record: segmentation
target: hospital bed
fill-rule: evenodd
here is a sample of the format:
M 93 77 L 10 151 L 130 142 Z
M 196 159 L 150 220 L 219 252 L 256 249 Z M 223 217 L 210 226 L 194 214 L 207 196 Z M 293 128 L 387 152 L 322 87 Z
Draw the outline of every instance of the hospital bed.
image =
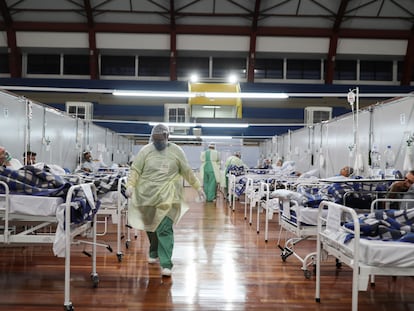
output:
M 260 229 L 260 216 L 264 211 L 265 217 L 265 242 L 268 242 L 268 236 L 269 220 L 273 219 L 273 214 L 279 211 L 279 198 L 270 198 L 270 184 L 263 181 L 259 183 L 259 187 L 256 191 L 255 186 L 251 192 L 250 191 L 246 194 L 249 199 L 250 208 L 249 213 L 249 222 L 251 226 L 252 220 L 253 208 L 256 207 L 256 213 L 257 211 L 256 220 L 256 230 L 259 235 Z
M 130 238 L 130 230 L 127 225 L 127 199 L 124 194 L 125 193 L 128 170 L 124 168 L 118 169 L 107 169 L 94 173 L 79 172 L 75 175 L 83 182 L 91 182 L 97 187 L 98 197 L 101 203 L 100 207 L 97 213 L 98 217 L 97 224 L 103 225 L 103 230 L 97 233 L 98 236 L 103 236 L 107 234 L 110 221 L 117 226 L 117 250 L 116 254 L 119 262 L 121 262 L 123 257 L 122 246 L 122 240 L 126 235 L 127 237 L 125 244 L 126 248 L 129 248 Z
M 100 208 L 97 200 L 96 189 L 93 184 L 83 184 L 70 186 L 65 197 L 39 196 L 34 195 L 12 194 L 8 183 L 0 180 L 0 226 L 1 230 L 0 239 L 0 247 L 36 245 L 52 244 L 54 255 L 65 258 L 64 305 L 65 310 L 74 310 L 70 299 L 71 257 L 71 244 L 81 244 L 92 245 L 92 254 L 87 253 L 84 249 L 84 253 L 91 257 L 92 265 L 91 279 L 94 287 L 98 287 L 99 279 L 96 269 L 96 248 L 98 244 L 96 238 L 96 211 Z
M 358 311 L 358 292 L 367 290 L 369 279 L 376 275 L 391 276 L 414 276 L 414 246 L 411 232 L 393 240 L 385 229 L 379 230 L 380 235 L 375 237 L 364 237 L 364 233 L 371 232 L 368 226 L 373 223 L 372 215 L 378 215 L 374 219 L 382 223 L 382 219 L 386 220 L 386 223 L 390 224 L 403 218 L 410 227 L 414 217 L 414 210 L 384 210 L 362 216 L 357 214 L 354 209 L 332 202 L 322 201 L 319 207 L 318 220 L 316 267 L 316 285 L 315 298 L 317 302 L 321 302 L 321 262 L 330 255 L 353 269 L 352 278 L 352 311 Z M 328 213 L 322 213 L 326 208 Z M 397 215 L 393 219 L 391 215 Z
M 282 185 L 286 187 L 297 179 L 297 177 L 292 175 L 290 170 L 286 172 L 282 171 L 278 171 L 271 169 L 248 169 L 241 172 L 238 170 L 236 174 L 228 173 L 228 196 L 233 212 L 235 209 L 235 198 L 245 195 L 245 220 L 247 217 L 247 204 L 248 204 L 252 207 L 259 202 L 255 199 L 258 195 L 253 193 L 259 191 L 261 182 L 268 183 L 270 188 L 276 187 L 276 185 Z M 249 221 L 251 225 L 252 220 L 250 216 Z M 246 201 L 247 196 L 247 202 Z
M 304 201 L 298 194 L 291 190 L 280 189 L 273 192 L 271 197 L 279 199 L 279 221 L 280 229 L 277 244 L 278 247 L 281 251 L 281 257 L 284 263 L 291 254 L 298 259 L 302 264 L 301 268 L 304 274 L 305 278 L 309 279 L 312 276 L 309 267 L 314 265 L 314 261 L 316 252 L 311 252 L 303 256 L 297 250 L 297 245 L 302 242 L 315 237 L 317 233 L 317 223 L 318 209 L 304 205 Z M 288 237 L 288 234 L 294 236 Z M 284 240 L 284 244 L 282 245 L 282 240 Z
M 296 176 L 286 176 L 288 177 L 270 179 L 266 182 L 262 181 L 259 184 L 259 188 L 249 195 L 251 196 L 250 204 L 250 216 L 249 223 L 252 224 L 252 209 L 257 205 L 257 216 L 256 223 L 257 233 L 260 233 L 260 216 L 263 211 L 265 212 L 265 242 L 268 242 L 268 238 L 269 220 L 273 219 L 274 214 L 280 212 L 280 206 L 285 200 L 282 199 L 276 194 L 279 188 L 283 192 L 287 189 L 294 189 L 299 183 L 302 184 L 309 183 L 314 184 L 315 180 L 314 178 L 299 178 Z M 247 185 L 246 192 L 248 187 Z
M 318 208 L 321 201 L 325 200 L 340 203 L 353 197 L 353 204 L 358 206 L 358 202 L 363 202 L 366 207 L 366 200 L 372 199 L 372 191 L 361 192 L 362 188 L 361 182 L 353 182 L 349 184 L 337 181 L 332 183 L 301 180 L 295 186 L 295 190 L 283 189 L 272 191 L 271 198 L 278 198 L 280 203 L 279 220 L 280 229 L 278 241 L 278 246 L 281 251 L 281 257 L 284 262 L 292 255 L 298 259 L 301 263 L 301 268 L 305 277 L 309 279 L 311 275 L 310 267 L 315 265 L 315 261 L 316 251 L 301 255 L 298 246 L 306 240 L 315 239 L 317 234 Z M 371 190 L 371 186 L 364 187 Z M 280 243 L 283 239 L 284 244 Z M 288 235 L 294 235 L 289 238 Z
M 122 246 L 122 239 L 126 236 L 125 246 L 128 250 L 130 241 L 130 230 L 127 223 L 127 199 L 124 195 L 126 187 L 127 176 L 119 178 L 117 185 L 117 191 L 110 191 L 98 197 L 101 202 L 100 208 L 97 214 L 98 216 L 102 216 L 104 220 L 98 220 L 98 223 L 103 223 L 104 227 L 104 231 L 97 235 L 105 235 L 107 232 L 108 223 L 110 218 L 113 224 L 116 224 L 117 230 L 117 250 L 116 254 L 119 262 L 121 262 L 123 257 Z

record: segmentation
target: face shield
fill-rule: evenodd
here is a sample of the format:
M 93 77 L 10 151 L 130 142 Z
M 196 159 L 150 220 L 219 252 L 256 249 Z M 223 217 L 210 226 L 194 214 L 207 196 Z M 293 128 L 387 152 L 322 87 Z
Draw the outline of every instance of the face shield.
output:
M 168 139 L 169 132 L 168 127 L 162 124 L 157 124 L 153 129 L 151 135 L 151 140 L 154 146 L 158 151 L 162 151 L 163 150 L 167 147 Z

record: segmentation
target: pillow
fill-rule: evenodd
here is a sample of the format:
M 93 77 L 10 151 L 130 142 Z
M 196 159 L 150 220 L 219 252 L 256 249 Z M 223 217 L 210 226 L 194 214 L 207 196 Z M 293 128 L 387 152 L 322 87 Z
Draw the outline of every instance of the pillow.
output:
M 299 202 L 297 203 L 302 205 L 306 201 L 306 197 L 299 193 L 298 192 L 285 189 L 276 189 L 278 190 L 274 190 L 271 194 L 271 198 L 280 198 L 292 200 Z

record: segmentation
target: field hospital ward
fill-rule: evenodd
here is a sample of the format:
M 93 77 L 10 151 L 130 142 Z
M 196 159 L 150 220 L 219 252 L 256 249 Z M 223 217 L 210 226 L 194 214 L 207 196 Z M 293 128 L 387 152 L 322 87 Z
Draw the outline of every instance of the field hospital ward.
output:
M 414 2 L 410 0 L 127 0 L 0 0 L 0 310 L 63 311 L 245 311 L 270 310 L 405 311 L 414 309 Z

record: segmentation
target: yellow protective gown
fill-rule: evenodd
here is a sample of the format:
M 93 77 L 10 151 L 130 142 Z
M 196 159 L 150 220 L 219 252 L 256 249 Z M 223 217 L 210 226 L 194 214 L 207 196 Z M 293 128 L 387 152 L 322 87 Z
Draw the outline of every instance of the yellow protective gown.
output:
M 154 232 L 163 219 L 167 216 L 177 223 L 182 216 L 189 209 L 183 203 L 183 182 L 182 177 L 184 177 L 191 186 L 198 191 L 202 188 L 199 180 L 198 180 L 188 162 L 184 152 L 181 147 L 169 142 L 166 148 L 161 151 L 156 150 L 152 143 L 145 146 L 140 150 L 131 166 L 127 186 L 128 187 L 132 186 L 134 190 L 129 201 L 128 214 L 128 221 L 131 226 L 140 230 Z

